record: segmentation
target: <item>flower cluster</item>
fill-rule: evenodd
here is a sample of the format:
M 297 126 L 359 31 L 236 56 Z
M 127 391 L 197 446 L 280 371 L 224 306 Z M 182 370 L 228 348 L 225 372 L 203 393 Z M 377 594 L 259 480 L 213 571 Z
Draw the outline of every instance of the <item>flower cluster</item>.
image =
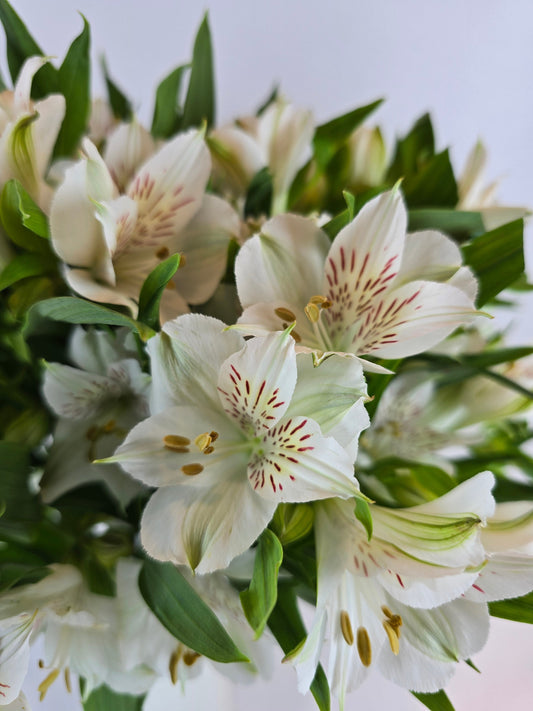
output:
M 142 698 L 161 677 L 175 684 L 200 675 L 205 662 L 242 680 L 271 671 L 279 643 L 303 693 L 310 688 L 322 710 L 328 709 L 330 690 L 342 709 L 346 693 L 361 684 L 372 665 L 394 682 L 421 695 L 441 692 L 461 661 L 480 650 L 489 635 L 489 614 L 525 619 L 520 597 L 533 592 L 533 500 L 530 422 L 533 347 L 510 348 L 486 325 L 497 295 L 525 280 L 520 259 L 524 209 L 493 205 L 491 190 L 481 188 L 484 148 L 477 144 L 461 177 L 456 179 L 446 151 L 436 153 L 430 119 L 423 116 L 389 156 L 379 129 L 363 124 L 379 101 L 316 127 L 311 113 L 274 94 L 256 114 L 216 127 L 208 20 L 198 30 L 187 92 L 182 91 L 183 66 L 160 83 L 150 131 L 134 117 L 130 103 L 108 76 L 109 100 L 90 101 L 88 67 L 89 27 L 75 39 L 59 71 L 45 57 L 20 54 L 35 43 L 6 0 L 0 0 L 9 49 L 19 48 L 10 66 L 15 88 L 0 93 L 0 381 L 6 397 L 0 408 L 0 542 L 0 707 L 21 711 L 30 707 L 22 689 L 30 661 L 30 643 L 43 638 L 41 698 L 61 673 L 69 690 L 73 673 L 81 682 L 83 703 L 115 709 L 128 694 Z M 300 598 L 316 606 L 307 634 L 298 610 Z

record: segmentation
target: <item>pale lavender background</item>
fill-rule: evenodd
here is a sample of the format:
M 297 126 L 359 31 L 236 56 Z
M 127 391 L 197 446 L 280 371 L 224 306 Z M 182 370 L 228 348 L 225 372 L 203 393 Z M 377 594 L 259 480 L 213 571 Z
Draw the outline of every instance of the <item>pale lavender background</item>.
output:
M 478 136 L 490 148 L 489 178 L 503 177 L 499 194 L 502 202 L 533 206 L 532 141 L 533 94 L 531 81 L 533 4 L 528 0 L 450 0 L 441 3 L 434 0 L 269 0 L 212 0 L 206 3 L 153 0 L 143 3 L 131 0 L 14 0 L 14 4 L 46 52 L 61 58 L 72 38 L 81 30 L 78 8 L 92 24 L 95 57 L 105 49 L 112 75 L 134 101 L 141 120 L 150 120 L 154 85 L 172 68 L 190 57 L 193 38 L 204 9 L 209 8 L 215 51 L 220 121 L 253 110 L 278 80 L 285 94 L 299 104 L 312 108 L 320 121 L 384 95 L 389 101 L 376 115 L 390 142 L 396 134 L 404 133 L 419 115 L 429 109 L 434 117 L 438 147 L 452 146 L 452 157 L 458 169 Z M 477 709 L 516 711 L 530 709 L 533 689 L 533 631 L 528 627 L 494 620 L 492 636 L 485 650 L 474 658 L 483 673 L 481 677 L 463 664 L 448 691 L 458 711 Z M 296 694 L 293 670 L 284 666 L 273 683 L 234 689 L 218 678 L 191 686 L 187 711 L 268 709 L 312 711 L 314 702 Z M 408 693 L 376 677 L 347 701 L 346 710 L 377 711 L 384 708 L 406 711 L 423 708 Z M 39 711 L 79 711 L 75 701 L 62 695 L 58 681 L 43 704 L 32 700 Z M 522 342 L 532 340 L 531 299 L 513 339 Z M 29 695 L 43 675 L 39 671 L 26 684 Z M 184 708 L 162 700 L 148 709 Z M 93 84 L 95 94 L 102 94 L 102 82 L 96 71 Z M 527 249 L 531 274 L 533 263 L 531 235 Z M 2 37 L 0 55 L 4 56 Z

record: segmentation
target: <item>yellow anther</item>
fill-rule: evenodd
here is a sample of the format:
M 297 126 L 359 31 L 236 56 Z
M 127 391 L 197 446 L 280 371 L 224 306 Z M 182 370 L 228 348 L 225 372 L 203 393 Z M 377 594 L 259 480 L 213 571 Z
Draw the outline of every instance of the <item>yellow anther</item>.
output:
M 357 647 L 360 659 L 363 665 L 366 667 L 370 666 L 372 658 L 371 644 L 369 636 L 367 630 L 363 627 L 359 627 L 357 631 Z
M 211 445 L 212 441 L 210 434 L 206 432 L 199 435 L 195 438 L 194 443 L 202 452 Z
M 332 307 L 334 303 L 327 299 L 325 299 L 321 306 L 324 309 L 328 309 Z
M 43 701 L 49 688 L 57 678 L 60 672 L 60 669 L 54 669 L 41 683 L 38 687 L 38 691 L 40 695 L 40 701 Z
M 213 453 L 215 450 L 216 449 L 212 446 L 208 446 L 203 450 L 203 454 L 207 455 Z
M 168 248 L 169 247 L 163 246 L 155 252 L 155 255 L 158 259 L 163 260 L 170 256 L 170 252 Z
M 171 279 L 170 282 L 169 280 L 165 286 L 165 289 L 170 290 L 176 290 L 176 286 L 174 282 Z M 181 263 L 180 261 L 180 265 L 181 267 Z
M 183 655 L 183 659 L 184 663 L 188 666 L 192 666 L 201 655 L 195 651 L 189 650 Z
M 179 268 L 182 268 L 186 266 L 187 260 L 186 255 L 182 253 L 181 252 L 180 257 Z
M 310 298 L 309 303 L 315 305 L 320 308 L 325 309 L 331 308 L 332 304 L 330 300 L 325 297 L 321 295 L 315 295 Z
M 393 617 L 393 614 L 391 610 L 386 605 L 382 605 L 381 609 L 385 616 L 390 619 L 391 618 Z
M 219 433 L 215 431 L 211 431 L 209 434 L 211 438 L 211 441 L 214 442 L 218 439 L 219 435 Z
M 292 311 L 288 309 L 283 307 L 275 308 L 275 313 L 278 317 L 284 321 L 292 322 L 296 321 L 296 316 Z
M 188 476 L 194 476 L 202 472 L 204 468 L 201 464 L 194 463 L 192 464 L 185 465 L 180 469 L 184 474 Z
M 304 310 L 307 317 L 311 323 L 318 323 L 320 316 L 320 311 L 319 307 L 315 304 L 310 302 L 307 305 Z
M 344 609 L 340 613 L 340 625 L 343 637 L 346 642 L 349 646 L 352 646 L 354 642 L 354 636 L 352 627 L 349 615 Z
M 93 425 L 87 430 L 85 437 L 90 441 L 93 442 L 97 440 L 99 435 L 99 428 Z
M 67 666 L 64 671 L 64 676 L 65 686 L 67 690 L 68 693 L 72 693 L 71 681 L 69 668 Z
M 114 420 L 110 420 L 102 426 L 102 432 L 107 433 L 112 433 L 116 426 L 116 421 Z
M 295 341 L 296 343 L 300 343 L 302 339 L 301 338 L 301 337 L 297 332 L 293 330 L 290 334 Z
M 163 439 L 164 446 L 168 449 L 177 453 L 189 453 L 188 445 L 190 445 L 190 439 L 182 436 L 176 435 L 166 435 Z
M 383 621 L 383 626 L 386 632 L 392 652 L 397 656 L 399 652 L 399 636 L 395 627 L 391 624 L 389 620 Z
M 45 666 L 44 661 L 41 659 L 38 660 L 38 665 L 40 669 L 43 669 Z
M 176 684 L 178 680 L 178 667 L 179 663 L 182 653 L 182 646 L 179 644 L 172 654 L 169 661 L 169 671 L 172 684 Z

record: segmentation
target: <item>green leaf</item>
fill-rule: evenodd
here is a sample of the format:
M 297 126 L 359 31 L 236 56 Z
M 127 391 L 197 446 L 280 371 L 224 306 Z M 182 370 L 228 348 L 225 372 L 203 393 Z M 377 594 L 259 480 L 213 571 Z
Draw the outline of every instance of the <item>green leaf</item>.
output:
M 13 82 L 15 82 L 26 59 L 34 55 L 44 56 L 43 52 L 28 31 L 25 25 L 7 0 L 0 0 L 0 18 L 6 34 L 8 66 Z M 59 90 L 59 85 L 57 71 L 52 65 L 46 64 L 35 75 L 32 85 L 32 97 L 39 98 Z
M 160 263 L 148 276 L 143 284 L 139 297 L 139 305 L 138 320 L 154 330 L 159 330 L 160 325 L 159 312 L 161 298 L 168 283 L 177 271 L 180 261 L 180 254 L 175 254 Z
M 448 149 L 431 158 L 415 175 L 406 177 L 402 186 L 404 195 L 409 208 L 433 207 L 446 208 L 452 208 L 457 204 L 458 200 L 457 186 L 449 156 Z
M 43 317 L 58 321 L 76 324 L 98 324 L 120 326 L 126 327 L 135 332 L 146 342 L 155 332 L 149 327 L 123 314 L 106 307 L 75 297 L 56 297 L 36 303 L 29 311 L 23 333 L 26 337 L 39 331 L 40 321 Z
M 86 700 L 82 702 L 84 711 L 142 711 L 145 696 L 134 696 L 127 694 L 120 694 L 103 685 L 94 690 L 87 698 Z
M 73 41 L 58 72 L 59 87 L 66 100 L 65 116 L 54 148 L 54 158 L 71 156 L 78 146 L 81 138 L 85 132 L 88 124 L 91 106 L 90 91 L 90 29 L 86 19 L 82 16 L 84 24 L 81 34 Z
M 511 347 L 509 348 L 501 348 L 484 352 L 471 354 L 467 354 L 457 357 L 460 362 L 473 367 L 484 368 L 504 363 L 511 363 L 524 357 L 531 355 L 533 352 L 533 347 Z
M 7 235 L 13 243 L 27 251 L 47 254 L 51 253 L 50 245 L 47 239 L 48 235 L 48 227 L 46 218 L 40 209 L 17 180 L 13 179 L 5 183 L 0 199 L 0 219 Z
M 40 518 L 41 506 L 38 497 L 29 491 L 28 480 L 31 472 L 30 457 L 30 450 L 26 445 L 2 440 L 0 444 L 0 500 L 5 505 L 6 509 L 0 521 L 1 527 L 9 521 L 18 522 L 16 523 L 35 521 Z
M 296 597 L 293 588 L 288 585 L 280 585 L 277 602 L 268 620 L 268 625 L 285 654 L 288 655 L 302 643 L 306 636 L 306 631 L 298 609 Z M 330 693 L 327 679 L 322 667 L 319 665 L 310 688 L 320 711 L 330 711 Z
M 279 93 L 279 85 L 276 84 L 265 100 L 261 104 L 256 111 L 256 116 L 261 116 L 272 103 L 277 100 Z
M 272 177 L 269 171 L 268 167 L 264 167 L 255 174 L 250 183 L 244 206 L 244 218 L 251 217 L 268 216 L 270 213 L 270 207 L 272 200 L 273 188 Z
M 103 56 L 101 60 L 102 72 L 103 72 L 107 90 L 109 103 L 115 117 L 120 120 L 127 122 L 133 118 L 133 111 L 132 104 L 115 82 L 111 79 L 105 58 Z
M 497 617 L 525 623 L 533 624 L 533 591 L 528 594 L 518 598 L 503 600 L 489 603 L 489 611 L 491 615 Z
M 293 503 L 281 503 L 277 507 L 272 520 L 271 525 L 278 538 L 283 546 L 288 546 L 304 538 L 311 532 L 314 520 L 314 509 L 312 505 L 308 503 L 295 504 Z
M 269 616 L 276 603 L 277 597 L 277 585 L 279 569 L 283 558 L 283 549 L 280 542 L 274 533 L 267 528 L 261 535 L 256 549 L 253 576 L 248 589 L 240 593 L 241 603 L 247 619 L 256 634 L 256 638 L 260 637 L 263 632 Z
M 510 286 L 522 275 L 525 267 L 523 249 L 523 220 L 519 219 L 499 227 L 475 238 L 463 246 L 463 255 L 466 264 L 472 268 L 478 279 L 480 288 L 476 305 L 481 306 L 501 292 L 505 288 Z
M 7 264 L 0 274 L 0 291 L 25 278 L 44 274 L 55 269 L 56 263 L 56 258 L 52 255 L 30 254 L 22 254 L 18 255 Z
M 179 104 L 179 95 L 184 71 L 191 66 L 187 64 L 179 66 L 170 73 L 166 78 L 162 80 L 157 89 L 151 131 L 152 135 L 156 138 L 170 138 L 179 128 L 181 116 L 181 110 Z
M 327 223 L 322 228 L 332 241 L 337 235 L 341 229 L 351 222 L 365 204 L 388 188 L 385 186 L 377 186 L 356 195 L 351 194 L 347 191 L 343 191 L 343 196 L 348 206 L 347 208 L 334 217 Z
M 195 39 L 188 90 L 184 107 L 181 129 L 184 130 L 192 126 L 200 126 L 205 121 L 209 129 L 215 122 L 215 86 L 211 37 L 207 14 L 206 14 L 201 24 Z
M 238 649 L 211 610 L 186 580 L 176 567 L 170 563 L 161 563 L 151 560 L 145 560 L 139 578 L 139 588 L 147 604 L 162 624 L 181 642 L 202 655 L 219 662 L 245 662 L 249 661 Z
M 454 711 L 454 707 L 444 691 L 442 690 L 435 693 L 429 693 L 411 692 L 413 696 L 419 700 L 425 706 L 432 711 Z
M 367 533 L 368 539 L 370 541 L 372 537 L 373 529 L 373 525 L 370 507 L 367 501 L 356 497 L 356 503 L 354 512 L 356 517 L 364 527 Z
M 394 157 L 388 172 L 388 177 L 391 182 L 396 182 L 398 179 L 405 178 L 415 175 L 420 169 L 435 153 L 433 128 L 429 114 L 425 114 L 417 120 L 413 127 L 404 138 L 397 141 Z
M 319 169 L 324 170 L 327 165 L 337 151 L 348 138 L 353 131 L 383 102 L 383 98 L 364 106 L 358 108 L 317 127 L 313 139 L 314 153 Z
M 484 233 L 485 230 L 480 212 L 457 211 L 459 210 L 442 208 L 438 209 L 425 208 L 427 209 L 414 209 L 409 211 L 409 220 L 408 231 L 414 231 L 428 229 L 436 229 L 444 232 L 459 239 L 463 239 Z

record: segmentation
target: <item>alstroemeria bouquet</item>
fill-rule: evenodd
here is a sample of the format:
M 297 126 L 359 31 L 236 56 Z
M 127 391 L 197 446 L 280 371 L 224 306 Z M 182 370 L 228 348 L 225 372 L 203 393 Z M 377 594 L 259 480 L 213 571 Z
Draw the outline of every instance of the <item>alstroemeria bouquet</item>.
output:
M 522 246 L 524 209 L 496 206 L 483 178 L 484 148 L 477 144 L 460 178 L 455 177 L 447 151 L 436 152 L 430 118 L 424 115 L 388 154 L 379 129 L 364 124 L 379 100 L 316 127 L 311 114 L 274 93 L 255 114 L 216 127 L 211 44 L 207 18 L 198 30 L 191 62 L 174 70 L 158 86 L 151 128 L 138 123 L 130 102 L 106 73 L 109 100 L 90 102 L 89 25 L 75 39 L 59 68 L 45 56 L 7 1 L 0 0 L 12 86 L 0 92 L 0 372 L 2 395 L 0 410 L 0 707 L 28 709 L 23 689 L 32 641 L 44 638 L 42 697 L 58 675 L 79 677 L 85 710 L 137 710 L 154 681 L 166 676 L 173 684 L 200 673 L 207 663 L 243 679 L 267 673 L 284 654 L 302 693 L 310 689 L 322 711 L 330 708 L 330 691 L 340 705 L 373 665 L 431 709 L 451 708 L 443 689 L 457 667 L 481 649 L 488 636 L 489 614 L 533 623 L 533 461 L 531 457 L 532 347 L 508 347 L 488 319 L 496 305 L 513 309 L 513 292 L 526 289 Z M 302 601 L 316 606 L 307 630 L 300 616 Z

